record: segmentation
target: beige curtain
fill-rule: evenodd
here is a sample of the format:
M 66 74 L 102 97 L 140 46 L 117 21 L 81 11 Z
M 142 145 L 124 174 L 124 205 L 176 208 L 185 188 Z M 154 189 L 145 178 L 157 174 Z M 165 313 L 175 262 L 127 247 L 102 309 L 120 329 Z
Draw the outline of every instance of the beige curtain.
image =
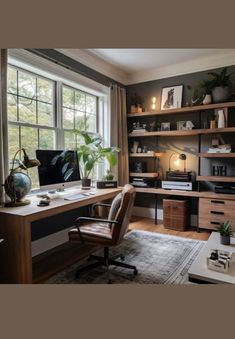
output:
M 7 150 L 8 146 L 7 125 L 7 49 L 0 49 L 0 204 L 4 204 L 5 198 L 4 190 L 3 186 L 5 179 L 8 174 L 8 154 Z
M 118 154 L 118 163 L 116 167 L 113 171 L 115 175 L 118 179 L 118 185 L 122 186 L 129 182 L 129 177 L 128 148 L 128 138 L 127 127 L 126 104 L 126 93 L 125 89 L 120 87 L 116 85 L 112 85 L 111 88 L 111 137 L 110 135 L 111 142 L 111 146 L 117 146 L 122 150 Z

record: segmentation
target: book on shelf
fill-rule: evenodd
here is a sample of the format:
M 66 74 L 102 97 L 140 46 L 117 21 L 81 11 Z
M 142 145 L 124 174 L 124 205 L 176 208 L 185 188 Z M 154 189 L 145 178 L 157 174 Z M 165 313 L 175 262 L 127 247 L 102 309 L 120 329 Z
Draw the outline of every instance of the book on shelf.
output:
M 208 153 L 230 153 L 231 151 L 231 145 L 229 144 L 222 144 L 224 145 L 220 145 L 209 147 L 209 148 L 207 152 Z

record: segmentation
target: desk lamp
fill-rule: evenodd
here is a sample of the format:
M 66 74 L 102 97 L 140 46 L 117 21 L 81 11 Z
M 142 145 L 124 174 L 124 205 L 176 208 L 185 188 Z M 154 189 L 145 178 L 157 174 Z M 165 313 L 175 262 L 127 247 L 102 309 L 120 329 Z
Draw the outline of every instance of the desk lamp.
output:
M 5 181 L 4 185 L 6 194 L 10 197 L 11 201 L 6 203 L 5 206 L 8 207 L 22 206 L 25 205 L 30 204 L 30 200 L 25 200 L 23 199 L 29 192 L 31 188 L 31 180 L 29 176 L 21 171 L 22 169 L 26 170 L 29 168 L 39 166 L 40 162 L 36 159 L 29 159 L 29 158 L 24 148 L 20 148 L 15 154 L 13 158 L 12 165 L 10 172 Z M 23 161 L 16 159 L 17 154 L 22 151 L 24 155 Z M 15 163 L 18 163 L 18 167 L 14 168 Z
M 178 152 L 173 152 L 170 157 L 169 160 L 169 173 L 171 170 L 171 159 L 173 155 L 178 154 L 178 159 L 183 160 L 184 162 L 184 172 L 186 172 L 186 158 L 187 158 L 185 154 L 183 153 L 179 154 Z

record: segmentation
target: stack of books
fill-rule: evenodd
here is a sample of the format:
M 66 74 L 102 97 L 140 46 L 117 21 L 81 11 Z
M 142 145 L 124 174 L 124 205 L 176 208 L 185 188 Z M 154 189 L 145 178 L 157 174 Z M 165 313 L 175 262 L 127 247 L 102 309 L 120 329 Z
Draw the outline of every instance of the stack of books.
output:
M 210 256 L 208 257 L 207 258 L 207 264 L 208 268 L 216 271 L 223 272 L 228 272 L 231 265 L 232 258 L 233 254 L 233 252 L 224 251 L 216 249 L 212 249 L 210 252 Z
M 219 145 L 216 147 L 211 147 L 208 149 L 208 153 L 230 153 L 231 151 L 231 145 L 229 144 L 225 144 L 223 145 Z
M 139 187 L 154 187 L 155 185 L 155 180 L 157 179 L 153 178 L 145 178 L 133 177 L 132 180 L 131 184 L 134 186 Z
M 136 127 L 135 129 L 134 127 L 131 133 L 135 134 L 136 133 L 146 132 L 146 128 L 142 127 Z

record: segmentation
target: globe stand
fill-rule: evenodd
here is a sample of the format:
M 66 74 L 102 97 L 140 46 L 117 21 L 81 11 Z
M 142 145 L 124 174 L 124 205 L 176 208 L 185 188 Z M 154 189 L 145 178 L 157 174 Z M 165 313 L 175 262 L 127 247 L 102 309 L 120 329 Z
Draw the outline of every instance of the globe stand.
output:
M 4 204 L 5 207 L 18 207 L 28 205 L 31 203 L 30 200 L 24 199 L 26 200 L 21 200 L 11 201 Z

